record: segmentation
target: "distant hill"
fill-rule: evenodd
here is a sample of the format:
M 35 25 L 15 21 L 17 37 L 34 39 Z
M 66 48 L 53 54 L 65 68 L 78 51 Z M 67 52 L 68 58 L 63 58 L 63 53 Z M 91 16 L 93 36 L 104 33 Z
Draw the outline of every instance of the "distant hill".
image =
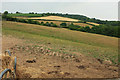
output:
M 11 13 L 13 14 L 7 14 L 10 16 L 14 16 L 19 17 L 17 16 L 22 17 L 39 17 L 52 16 L 58 16 L 70 18 L 75 19 L 81 20 L 87 22 L 92 22 L 100 24 L 110 24 L 114 26 L 119 24 L 117 23 L 120 21 L 114 21 L 102 20 L 94 18 L 90 18 L 86 16 L 82 15 L 70 14 L 54 13 L 40 13 L 42 14 L 38 13 L 19 13 L 15 14 Z
M 41 25 L 52 27 L 67 28 L 73 30 L 85 32 L 100 34 L 110 36 L 116 37 L 120 37 L 119 33 L 118 32 L 120 24 L 119 24 L 120 22 L 118 21 L 107 21 L 107 20 L 105 21 L 93 18 L 91 18 L 81 15 L 68 14 L 52 13 L 44 13 L 40 14 L 36 13 L 28 13 L 30 14 L 22 13 L 10 14 L 8 13 L 6 17 L 4 16 L 3 15 L 3 19 L 6 18 L 6 20 L 11 21 L 27 23 Z M 52 22 L 49 23 L 49 21 L 65 21 L 61 23 L 58 24 L 60 24 L 59 26 Z M 47 21 L 46 23 L 37 21 L 35 20 L 42 20 Z M 69 24 L 67 24 L 67 22 L 72 22 Z M 81 24 L 81 23 L 85 25 L 84 26 L 82 25 Z M 6 13 L 2 14 L 5 15 L 5 14 Z

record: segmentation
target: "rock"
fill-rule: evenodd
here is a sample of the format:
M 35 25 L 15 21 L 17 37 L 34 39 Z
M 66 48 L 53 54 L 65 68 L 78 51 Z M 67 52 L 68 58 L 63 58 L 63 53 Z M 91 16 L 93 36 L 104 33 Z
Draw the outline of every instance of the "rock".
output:
M 52 72 L 48 72 L 48 74 L 57 74 L 59 72 L 57 71 L 50 71 Z
M 60 72 L 60 74 L 64 75 L 64 72 Z
M 52 65 L 47 65 L 50 67 L 52 67 Z
M 63 73 L 67 76 L 71 74 L 67 72 Z
M 78 62 L 82 62 L 78 59 L 75 59 L 74 61 Z
M 46 53 L 49 53 L 50 51 L 51 50 L 46 50 Z
M 41 74 L 45 74 L 45 72 L 41 72 Z
M 40 66 L 41 69 L 43 66 Z
M 104 60 L 99 59 L 97 59 L 102 65 L 103 61 Z
M 113 63 L 109 60 L 105 60 L 104 62 L 103 60 L 103 63 L 109 65 Z
M 52 43 L 47 43 L 50 44 Z
M 62 66 L 53 66 L 56 68 L 60 68 Z
M 118 71 L 118 67 L 113 66 L 109 66 L 109 70 L 112 70 L 116 72 Z
M 75 66 L 79 69 L 85 69 L 85 66 L 81 65 L 79 66 Z

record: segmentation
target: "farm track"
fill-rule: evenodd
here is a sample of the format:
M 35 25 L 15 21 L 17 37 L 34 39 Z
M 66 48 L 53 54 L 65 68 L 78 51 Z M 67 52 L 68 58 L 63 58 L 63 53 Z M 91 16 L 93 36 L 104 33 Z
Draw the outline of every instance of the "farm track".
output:
M 66 54 L 62 54 L 54 52 L 50 49 L 48 49 L 44 48 L 44 45 L 38 44 L 34 44 L 32 43 L 26 44 L 24 39 L 20 39 L 10 36 L 6 36 L 4 35 L 2 39 L 2 51 L 4 51 L 7 49 L 9 49 L 12 53 L 13 56 L 17 56 L 18 68 L 18 76 L 20 78 L 113 78 L 118 77 L 118 67 L 113 65 L 109 62 L 103 62 L 99 59 L 91 58 L 79 53 L 75 53 L 77 56 Z

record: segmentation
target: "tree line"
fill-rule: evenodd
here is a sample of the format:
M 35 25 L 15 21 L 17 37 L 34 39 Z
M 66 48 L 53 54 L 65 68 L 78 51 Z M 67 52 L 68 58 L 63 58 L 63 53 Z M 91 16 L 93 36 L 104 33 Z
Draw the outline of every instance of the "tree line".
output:
M 78 25 L 74 25 L 72 22 L 71 24 L 67 26 L 67 24 L 66 23 L 62 23 L 61 25 L 63 28 L 67 28 L 71 30 L 81 31 L 84 32 L 93 33 L 100 34 L 108 36 L 116 37 L 120 37 L 120 35 L 118 31 L 119 30 L 120 30 L 119 26 L 113 26 L 109 25 L 108 27 L 108 25 L 104 25 L 94 26 L 90 28 L 89 26 L 82 27 Z
M 57 13 L 48 13 L 50 12 L 46 13 L 38 13 L 30 12 L 27 14 L 25 15 L 34 14 L 31 16 L 36 17 L 35 16 L 41 16 L 39 17 L 46 16 L 57 16 L 66 17 L 70 18 L 77 19 L 85 23 L 88 22 L 94 22 L 95 23 L 108 25 L 117 26 L 119 25 L 120 26 L 119 22 L 120 24 L 120 21 L 114 21 L 102 20 L 94 18 L 90 18 L 86 16 L 82 15 L 73 14 L 69 14 L 65 13 L 67 14 Z M 16 14 L 23 14 L 23 15 L 25 14 L 17 11 Z M 6 10 L 4 13 L 7 12 Z M 36 15 L 36 14 L 37 14 L 38 15 Z M 29 17 L 30 17 L 30 16 L 29 15 Z M 33 16 L 33 15 L 34 15 L 34 16 Z

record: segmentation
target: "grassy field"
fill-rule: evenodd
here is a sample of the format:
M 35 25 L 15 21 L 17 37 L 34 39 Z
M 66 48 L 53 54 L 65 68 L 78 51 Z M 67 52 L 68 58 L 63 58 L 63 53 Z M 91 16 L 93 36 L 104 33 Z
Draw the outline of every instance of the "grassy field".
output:
M 87 56 L 91 56 L 97 58 L 101 58 L 99 59 L 105 60 L 109 59 L 110 60 L 114 63 L 117 63 L 118 59 L 118 38 L 105 36 L 101 35 L 88 33 L 76 31 L 74 31 L 62 28 L 56 28 L 43 26 L 30 24 L 20 23 L 7 21 L 3 21 L 3 26 L 2 30 L 4 35 L 12 35 L 12 36 L 24 39 L 30 40 L 29 42 L 42 44 L 53 49 L 53 51 L 64 53 L 72 54 L 77 53 L 83 54 Z M 62 48 L 65 48 L 64 51 L 61 51 Z
M 41 17 L 43 15 L 39 14 L 31 14 L 26 13 L 22 14 L 8 14 L 8 16 L 17 17 Z

